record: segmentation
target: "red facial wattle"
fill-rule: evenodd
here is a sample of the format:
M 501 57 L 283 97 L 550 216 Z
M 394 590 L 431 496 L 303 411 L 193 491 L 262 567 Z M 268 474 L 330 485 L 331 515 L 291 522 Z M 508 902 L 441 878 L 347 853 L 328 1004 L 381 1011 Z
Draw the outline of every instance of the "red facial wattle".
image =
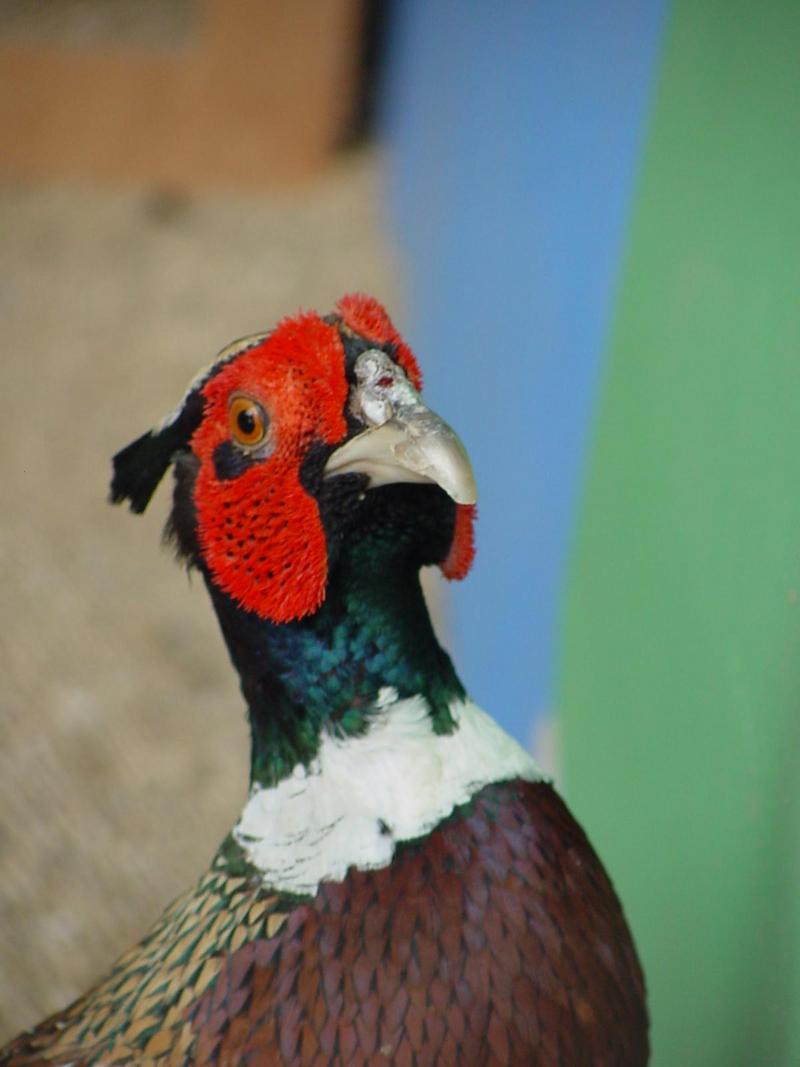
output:
M 333 445 L 344 438 L 347 428 L 343 413 L 347 398 L 344 349 L 337 329 L 313 313 L 284 320 L 268 338 L 216 374 L 204 387 L 205 415 L 190 444 L 201 462 L 194 492 L 201 552 L 216 584 L 242 606 L 276 622 L 285 622 L 313 613 L 324 599 L 328 568 L 327 547 L 317 502 L 300 483 L 300 466 L 310 444 L 316 438 Z M 228 402 L 235 395 L 249 396 L 261 405 L 270 421 L 263 459 L 254 454 L 254 462 L 238 476 L 221 480 L 215 468 L 214 451 L 230 438 Z
M 349 402 L 345 351 L 338 327 L 311 313 L 284 320 L 270 335 L 223 366 L 203 385 L 204 415 L 190 445 L 201 463 L 193 489 L 201 554 L 215 584 L 239 604 L 263 618 L 282 624 L 314 613 L 324 600 L 328 575 L 328 548 L 317 501 L 301 484 L 300 469 L 314 439 L 334 446 L 343 443 L 348 429 L 344 413 Z M 422 382 L 416 360 L 395 329 L 383 308 L 370 297 L 354 295 L 342 298 L 337 308 L 345 327 L 379 346 L 391 346 L 392 355 L 418 390 Z M 459 580 L 468 573 L 474 553 L 472 505 L 456 505 L 454 533 L 448 556 L 439 564 L 446 577 Z M 219 448 L 227 447 L 244 462 L 230 477 L 221 472 L 216 459 Z M 253 428 L 253 419 L 263 420 L 262 432 Z M 236 421 L 244 416 L 244 430 Z
M 448 555 L 440 565 L 440 569 L 445 577 L 451 580 L 460 580 L 465 578 L 471 567 L 475 553 L 474 523 L 477 516 L 477 507 L 473 504 L 456 504 L 456 511 L 453 538 Z

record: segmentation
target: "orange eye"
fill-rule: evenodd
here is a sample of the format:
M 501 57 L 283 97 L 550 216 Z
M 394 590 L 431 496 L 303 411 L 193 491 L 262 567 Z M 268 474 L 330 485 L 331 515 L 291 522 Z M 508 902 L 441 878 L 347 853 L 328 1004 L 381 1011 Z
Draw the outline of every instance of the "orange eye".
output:
M 260 444 L 266 435 L 268 423 L 268 417 L 262 408 L 257 402 L 246 396 L 234 396 L 230 402 L 229 407 L 229 425 L 234 438 L 239 444 L 251 447 Z

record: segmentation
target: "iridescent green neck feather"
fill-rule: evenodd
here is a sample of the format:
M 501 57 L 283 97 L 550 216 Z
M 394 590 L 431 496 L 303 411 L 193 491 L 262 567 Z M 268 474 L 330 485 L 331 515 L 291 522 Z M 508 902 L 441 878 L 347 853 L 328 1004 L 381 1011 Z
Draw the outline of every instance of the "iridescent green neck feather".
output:
M 445 734 L 454 727 L 448 705 L 465 693 L 449 658 L 436 639 L 420 585 L 419 568 L 429 554 L 429 538 L 419 536 L 444 527 L 443 537 L 451 536 L 452 506 L 442 492 L 430 487 L 394 486 L 361 495 L 357 538 L 340 537 L 334 541 L 327 592 L 322 606 L 311 617 L 277 625 L 241 608 L 209 582 L 211 595 L 234 666 L 239 673 L 252 729 L 251 784 L 270 785 L 289 775 L 297 764 L 308 764 L 316 755 L 323 729 L 344 736 L 358 736 L 367 731 L 381 690 L 392 687 L 400 698 L 422 694 L 429 704 L 434 731 Z M 408 523 L 410 504 L 418 508 L 423 503 L 418 522 Z

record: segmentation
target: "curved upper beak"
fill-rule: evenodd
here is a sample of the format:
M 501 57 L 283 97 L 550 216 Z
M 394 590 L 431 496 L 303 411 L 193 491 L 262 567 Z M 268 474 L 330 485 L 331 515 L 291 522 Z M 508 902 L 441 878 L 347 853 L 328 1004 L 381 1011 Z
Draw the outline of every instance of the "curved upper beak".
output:
M 430 483 L 438 485 L 458 504 L 472 504 L 476 502 L 477 490 L 473 471 L 466 449 L 453 429 L 442 419 L 417 399 L 414 404 L 397 410 L 382 424 L 370 428 L 350 439 L 330 456 L 325 468 L 325 474 L 363 473 L 369 475 L 371 488 L 393 483 Z

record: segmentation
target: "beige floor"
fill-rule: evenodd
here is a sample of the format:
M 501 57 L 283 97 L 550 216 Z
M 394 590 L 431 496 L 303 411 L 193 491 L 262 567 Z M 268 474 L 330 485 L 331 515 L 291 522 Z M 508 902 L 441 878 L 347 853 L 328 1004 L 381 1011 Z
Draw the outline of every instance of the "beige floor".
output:
M 367 288 L 399 311 L 394 274 L 379 232 L 377 160 L 363 155 L 340 164 L 314 186 L 269 200 L 208 197 L 181 202 L 139 190 L 0 187 L 0 316 L 3 344 L 0 399 L 0 1040 L 65 1004 L 111 963 L 203 868 L 242 802 L 246 786 L 246 735 L 242 704 L 202 587 L 177 568 L 159 543 L 169 493 L 162 491 L 145 517 L 105 504 L 110 455 L 169 410 L 196 369 L 232 338 L 262 327 L 300 306 L 326 308 L 346 289 Z

